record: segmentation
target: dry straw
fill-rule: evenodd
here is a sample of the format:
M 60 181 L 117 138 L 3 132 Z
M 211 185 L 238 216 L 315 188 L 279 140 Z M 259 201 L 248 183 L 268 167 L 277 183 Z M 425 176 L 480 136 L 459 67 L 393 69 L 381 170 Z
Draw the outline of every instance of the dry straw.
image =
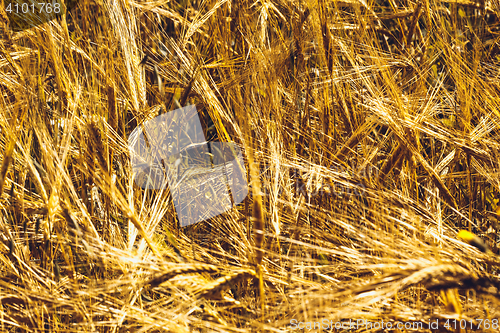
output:
M 480 318 L 492 320 L 499 317 L 498 244 L 498 217 L 500 210 L 500 98 L 498 30 L 500 9 L 496 1 L 336 1 L 228 0 L 151 2 L 122 0 L 79 1 L 71 11 L 54 20 L 19 32 L 9 30 L 10 13 L 0 9 L 0 329 L 4 332 L 272 332 L 292 332 L 291 320 L 310 322 L 354 320 L 415 321 Z M 134 129 L 162 113 L 189 104 L 196 105 L 206 136 L 241 145 L 250 192 L 244 202 L 219 216 L 181 229 L 169 189 L 142 189 L 134 183 L 127 138 Z M 192 199 L 212 195 L 199 190 Z

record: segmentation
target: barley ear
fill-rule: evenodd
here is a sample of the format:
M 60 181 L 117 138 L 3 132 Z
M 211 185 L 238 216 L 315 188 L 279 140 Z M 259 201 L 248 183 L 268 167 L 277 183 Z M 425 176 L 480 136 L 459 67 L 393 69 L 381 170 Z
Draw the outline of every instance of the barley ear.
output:
M 256 273 L 254 271 L 247 270 L 241 271 L 230 275 L 224 276 L 218 279 L 213 282 L 207 287 L 201 291 L 199 296 L 206 299 L 210 299 L 215 300 L 222 299 L 221 292 L 229 287 L 233 284 L 245 278 L 256 277 Z
M 182 275 L 196 273 L 215 273 L 219 271 L 216 266 L 204 264 L 195 264 L 190 266 L 176 268 L 165 273 L 160 274 L 147 281 L 145 285 L 149 285 L 152 288 L 156 287 L 168 280 L 178 275 Z

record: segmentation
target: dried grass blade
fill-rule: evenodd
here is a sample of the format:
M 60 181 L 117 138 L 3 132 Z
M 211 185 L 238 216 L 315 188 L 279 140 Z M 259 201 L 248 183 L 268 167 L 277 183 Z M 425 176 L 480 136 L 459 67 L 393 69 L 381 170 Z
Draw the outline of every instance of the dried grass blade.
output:
M 8 144 L 4 153 L 4 158 L 1 166 L 0 173 L 0 197 L 3 192 L 3 189 L 5 182 L 8 169 L 13 159 L 13 154 L 16 141 L 16 136 L 12 137 Z

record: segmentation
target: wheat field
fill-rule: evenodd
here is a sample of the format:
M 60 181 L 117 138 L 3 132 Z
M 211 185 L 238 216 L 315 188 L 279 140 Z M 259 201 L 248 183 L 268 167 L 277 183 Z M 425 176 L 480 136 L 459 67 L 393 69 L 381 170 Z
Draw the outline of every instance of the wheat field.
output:
M 500 266 L 498 233 L 500 214 L 500 1 L 496 0 L 345 0 L 341 1 L 285 0 L 165 0 L 83 0 L 66 4 L 69 11 L 49 21 L 15 31 L 6 0 L 0 11 L 0 328 L 1 332 L 492 332 L 500 328 Z M 127 139 L 135 128 L 163 113 L 195 104 L 207 139 L 241 145 L 249 190 L 246 199 L 223 214 L 185 227 L 180 227 L 170 189 L 143 189 L 135 183 Z M 465 229 L 483 240 L 490 250 L 482 252 L 456 235 Z

